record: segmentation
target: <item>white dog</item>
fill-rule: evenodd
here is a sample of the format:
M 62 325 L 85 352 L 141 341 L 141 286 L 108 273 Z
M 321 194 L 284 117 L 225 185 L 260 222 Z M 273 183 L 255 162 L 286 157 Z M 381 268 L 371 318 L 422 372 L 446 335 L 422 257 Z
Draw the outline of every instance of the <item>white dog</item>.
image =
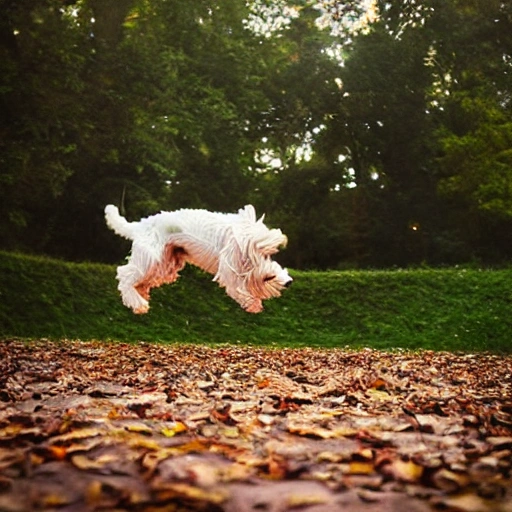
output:
M 214 213 L 204 210 L 183 209 L 172 212 L 162 212 L 135 222 L 129 222 L 120 215 L 118 208 L 112 205 L 106 205 L 105 214 L 107 225 L 119 235 L 133 241 L 131 254 L 126 265 L 117 268 L 118 287 L 124 304 L 136 313 L 146 313 L 150 307 L 148 303 L 150 289 L 166 283 L 172 283 L 179 277 L 178 273 L 188 262 L 214 275 L 214 279 L 246 312 L 257 313 L 263 311 L 262 300 L 280 296 L 282 289 L 289 286 L 292 280 L 287 271 L 270 258 L 288 241 L 280 229 L 268 229 L 263 222 L 263 216 L 257 221 L 254 207 L 249 204 L 235 214 Z

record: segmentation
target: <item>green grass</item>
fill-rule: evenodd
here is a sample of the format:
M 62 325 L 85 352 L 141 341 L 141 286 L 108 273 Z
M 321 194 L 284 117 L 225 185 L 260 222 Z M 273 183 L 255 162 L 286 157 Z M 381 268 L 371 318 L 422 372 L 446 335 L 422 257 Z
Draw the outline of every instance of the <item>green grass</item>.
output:
M 116 287 L 115 266 L 84 263 L 78 264 L 31 256 L 0 252 L 0 336 L 136 341 L 213 343 L 236 342 L 259 345 L 333 347 L 358 347 L 478 351 L 512 352 L 512 270 L 442 269 L 375 271 L 290 272 L 295 281 L 280 299 L 267 301 L 265 311 L 257 316 L 245 313 L 206 275 L 190 268 L 185 269 L 177 282 L 152 291 L 151 311 L 146 315 L 135 315 L 122 305 Z

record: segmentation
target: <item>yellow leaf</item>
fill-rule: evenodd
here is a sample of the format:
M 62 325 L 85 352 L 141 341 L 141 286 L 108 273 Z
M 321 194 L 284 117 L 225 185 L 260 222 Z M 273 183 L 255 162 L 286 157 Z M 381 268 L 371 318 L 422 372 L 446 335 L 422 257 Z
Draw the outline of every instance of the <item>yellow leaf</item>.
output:
M 172 427 L 162 427 L 161 432 L 164 436 L 168 437 L 172 437 L 176 435 L 177 434 L 187 431 L 187 427 L 184 423 L 180 422 L 177 422 L 172 425 Z
M 72 440 L 78 439 L 82 439 L 99 436 L 103 433 L 101 429 L 92 427 L 88 428 L 81 428 L 75 429 L 69 432 L 52 438 L 52 442 L 53 444 L 66 442 Z
M 18 424 L 13 424 L 8 425 L 4 428 L 0 429 L 0 438 L 14 436 L 20 433 L 24 428 L 22 425 Z
M 90 459 L 90 458 L 86 456 L 81 454 L 77 454 L 71 458 L 71 462 L 78 468 L 83 470 L 96 469 L 100 469 L 111 462 L 115 461 L 116 457 L 112 455 L 106 455 L 100 456 L 94 459 Z
M 317 504 L 321 504 L 326 503 L 327 499 L 326 495 L 321 495 L 301 494 L 297 493 L 289 496 L 287 500 L 287 504 L 289 508 L 300 508 L 312 506 Z
M 254 470 L 250 466 L 243 464 L 238 463 L 234 463 L 229 466 L 220 472 L 220 477 L 223 482 L 244 481 L 254 474 Z
M 320 427 L 313 425 L 303 425 L 299 424 L 297 425 L 290 424 L 288 427 L 288 431 L 293 434 L 304 436 L 312 436 L 324 439 L 335 437 L 333 431 Z
M 371 388 L 366 391 L 366 395 L 371 398 L 375 400 L 382 401 L 388 401 L 393 399 L 394 398 L 385 391 L 383 391 L 373 388 Z
M 346 426 L 340 426 L 342 427 L 337 427 L 333 430 L 332 435 L 332 437 L 338 438 L 345 437 L 352 437 L 356 436 L 359 432 L 359 430 L 358 429 Z
M 88 486 L 85 493 L 86 500 L 89 505 L 94 505 L 92 504 L 100 503 L 102 496 L 102 483 L 97 480 L 93 480 Z
M 44 463 L 46 461 L 45 460 L 42 456 L 32 453 L 30 455 L 30 464 L 34 467 L 38 466 Z M 0 481 L 1 479 L 3 477 L 0 477 Z
M 372 462 L 353 461 L 349 463 L 349 473 L 352 474 L 370 474 L 374 472 L 374 466 Z
M 173 452 L 184 453 L 198 452 L 199 453 L 208 450 L 208 445 L 202 442 L 198 439 L 194 439 L 184 444 L 173 448 L 172 447 Z
M 58 507 L 69 504 L 70 499 L 65 496 L 59 494 L 53 493 L 49 493 L 42 498 L 40 504 L 45 508 L 51 508 Z
M 155 441 L 146 437 L 142 436 L 134 436 L 127 441 L 127 444 L 132 448 L 143 448 L 156 451 L 161 449 L 161 446 Z
M 392 464 L 392 470 L 395 477 L 399 480 L 409 482 L 414 482 L 418 481 L 421 477 L 423 473 L 423 467 L 416 464 L 412 461 L 404 461 L 400 459 L 396 459 Z
M 153 433 L 152 429 L 148 426 L 145 424 L 141 423 L 139 424 L 132 424 L 127 426 L 126 429 L 127 431 L 132 432 L 145 434 L 149 434 L 149 435 Z
M 113 407 L 109 412 L 107 416 L 109 420 L 110 419 L 113 420 L 118 419 L 120 418 L 120 414 L 118 409 L 115 407 Z
M 443 497 L 439 500 L 442 505 L 451 509 L 463 512 L 512 512 L 512 504 L 509 502 L 498 503 L 493 501 L 484 499 L 473 493 L 465 493 L 463 494 L 455 495 Z
M 373 452 L 372 450 L 368 448 L 363 448 L 365 449 L 362 449 L 357 452 L 359 456 L 367 460 L 369 460 L 373 459 Z
M 207 490 L 182 483 L 167 483 L 160 487 L 158 494 L 160 500 L 168 500 L 178 498 L 184 498 L 189 500 L 202 501 L 219 505 L 225 501 L 228 497 L 227 491 L 221 490 Z
M 442 468 L 434 474 L 433 479 L 434 484 L 438 488 L 449 492 L 453 492 L 469 484 L 470 478 L 468 474 L 464 473 L 457 473 L 449 470 L 445 468 Z
M 240 435 L 239 429 L 236 427 L 227 427 L 222 429 L 221 429 L 220 433 L 225 437 L 233 439 L 238 438 Z

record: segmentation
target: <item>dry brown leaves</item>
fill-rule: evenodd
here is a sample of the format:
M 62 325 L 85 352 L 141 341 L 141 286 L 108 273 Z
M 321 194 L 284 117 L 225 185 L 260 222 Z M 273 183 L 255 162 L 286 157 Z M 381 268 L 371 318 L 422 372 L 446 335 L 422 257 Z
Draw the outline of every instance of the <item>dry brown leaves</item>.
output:
M 34 510 L 125 510 L 146 512 L 198 510 L 231 512 L 305 510 L 313 512 L 342 510 L 412 512 L 437 510 L 471 512 L 512 512 L 512 358 L 486 354 L 472 355 L 427 352 L 417 353 L 299 349 L 274 350 L 234 347 L 135 345 L 93 342 L 23 342 L 9 339 L 0 343 L 0 510 L 11 512 Z

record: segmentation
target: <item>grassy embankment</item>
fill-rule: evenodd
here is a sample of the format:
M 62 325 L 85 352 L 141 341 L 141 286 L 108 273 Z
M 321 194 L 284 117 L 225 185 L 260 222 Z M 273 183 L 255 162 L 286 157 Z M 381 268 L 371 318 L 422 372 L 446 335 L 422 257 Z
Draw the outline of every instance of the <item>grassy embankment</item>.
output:
M 512 352 L 512 270 L 442 269 L 375 271 L 290 272 L 296 281 L 279 299 L 268 301 L 264 312 L 258 315 L 245 314 L 207 275 L 187 268 L 177 282 L 152 291 L 151 311 L 146 315 L 135 315 L 122 305 L 117 291 L 114 266 L 87 263 L 77 264 L 0 252 L 0 337 L 91 339 L 103 340 L 218 343 L 225 342 L 277 346 L 358 347 L 480 351 L 486 350 Z

